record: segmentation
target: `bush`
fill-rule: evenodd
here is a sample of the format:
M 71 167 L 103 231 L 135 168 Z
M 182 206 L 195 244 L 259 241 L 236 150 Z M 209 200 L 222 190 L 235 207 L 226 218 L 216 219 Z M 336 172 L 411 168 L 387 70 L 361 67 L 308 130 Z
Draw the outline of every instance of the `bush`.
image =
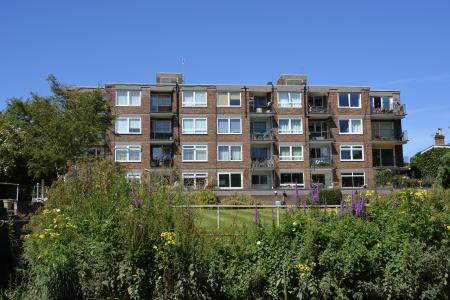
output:
M 215 191 L 211 189 L 207 189 L 205 190 L 200 190 L 191 192 L 186 195 L 186 198 L 188 198 L 190 204 L 207 205 L 213 205 L 218 203 L 218 200 Z
M 337 205 L 341 203 L 342 197 L 342 193 L 340 189 L 323 189 L 320 191 L 321 197 L 320 195 L 321 200 L 321 204 L 324 204 L 326 200 L 327 205 L 328 204 L 333 205 Z
M 450 152 L 447 153 L 447 154 L 442 157 L 440 166 L 439 167 L 437 175 L 437 178 L 441 185 L 445 188 L 450 188 Z
M 393 183 L 393 179 L 392 170 L 390 169 L 382 169 L 384 170 L 375 171 L 375 181 L 377 186 L 385 186 L 389 185 Z
M 253 197 L 247 194 L 240 193 L 236 193 L 229 197 L 228 197 L 221 199 L 220 203 L 226 205 L 253 205 L 260 204 L 260 201 Z
M 173 208 L 172 203 L 187 203 L 185 191 L 173 186 L 149 186 L 145 183 L 127 182 L 123 173 L 111 164 L 101 162 L 90 165 L 79 165 L 52 187 L 46 207 L 31 218 L 29 232 L 24 238 L 24 255 L 23 278 L 7 295 L 14 299 L 247 299 L 448 299 L 450 295 L 450 283 L 448 276 L 450 269 L 450 190 L 436 188 L 428 192 L 421 190 L 403 190 L 384 197 L 367 191 L 364 198 L 358 195 L 346 196 L 347 204 L 336 213 L 334 209 L 326 211 L 304 207 L 287 213 L 279 227 L 259 225 L 237 228 L 225 235 L 213 232 L 201 233 L 196 226 L 196 214 L 189 209 Z M 231 201 L 248 204 L 255 200 L 237 193 Z M 322 189 L 322 196 L 333 193 Z

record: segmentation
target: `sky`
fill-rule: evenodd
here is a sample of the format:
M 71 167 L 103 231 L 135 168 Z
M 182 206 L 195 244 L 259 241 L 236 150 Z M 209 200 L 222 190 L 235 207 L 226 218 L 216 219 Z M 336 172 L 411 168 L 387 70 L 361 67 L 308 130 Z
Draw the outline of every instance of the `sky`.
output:
M 263 84 L 277 79 L 280 74 L 306 74 L 310 85 L 346 85 L 369 86 L 373 89 L 399 90 L 408 114 L 402 125 L 408 132 L 410 141 L 404 148 L 405 156 L 409 157 L 433 143 L 433 135 L 440 126 L 450 143 L 450 1 L 404 1 L 290 0 L 284 1 L 244 0 L 210 1 L 196 0 L 149 1 L 80 0 L 76 1 L 46 0 L 34 1 L 0 1 L 0 110 L 4 109 L 8 100 L 14 97 L 28 98 L 31 91 L 45 96 L 50 93 L 46 76 L 53 73 L 62 83 L 78 85 L 100 85 L 111 82 L 154 83 L 156 72 L 183 72 L 186 83 L 246 83 Z

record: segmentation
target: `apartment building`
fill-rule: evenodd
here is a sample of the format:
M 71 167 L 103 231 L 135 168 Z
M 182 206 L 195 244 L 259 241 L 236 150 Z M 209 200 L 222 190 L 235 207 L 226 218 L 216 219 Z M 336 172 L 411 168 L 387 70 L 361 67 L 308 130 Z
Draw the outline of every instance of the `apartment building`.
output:
M 305 193 L 316 183 L 329 187 L 348 189 L 372 188 L 375 184 L 374 173 L 377 169 L 389 168 L 399 172 L 403 167 L 403 146 L 408 140 L 401 123 L 406 114 L 398 91 L 375 91 L 367 87 L 333 86 L 312 86 L 307 84 L 307 77 L 303 75 L 281 75 L 276 83 L 268 83 L 264 85 L 185 84 L 181 73 L 157 73 L 155 84 L 131 84 L 117 83 L 104 85 L 105 98 L 110 102 L 112 111 L 116 118 L 114 127 L 108 135 L 108 155 L 115 161 L 125 166 L 129 178 L 164 176 L 189 188 L 203 188 L 207 186 L 217 189 L 217 193 L 224 196 L 237 192 L 249 193 L 255 196 L 271 196 L 276 191 L 286 190 L 290 194 L 295 185 Z

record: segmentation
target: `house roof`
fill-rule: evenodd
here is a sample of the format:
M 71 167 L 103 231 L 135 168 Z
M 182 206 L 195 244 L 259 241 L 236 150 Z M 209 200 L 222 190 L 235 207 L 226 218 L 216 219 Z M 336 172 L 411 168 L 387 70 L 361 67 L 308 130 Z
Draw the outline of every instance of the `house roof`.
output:
M 446 144 L 444 145 L 434 145 L 430 146 L 424 150 L 420 152 L 422 154 L 430 150 L 437 148 L 443 148 L 450 149 L 450 144 Z

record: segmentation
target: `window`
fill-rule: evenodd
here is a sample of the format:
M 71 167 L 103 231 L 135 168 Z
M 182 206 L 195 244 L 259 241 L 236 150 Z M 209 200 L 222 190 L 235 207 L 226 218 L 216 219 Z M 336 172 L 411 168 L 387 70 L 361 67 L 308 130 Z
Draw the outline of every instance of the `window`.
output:
M 185 162 L 197 162 L 195 161 L 203 162 L 207 162 L 207 145 L 183 145 L 182 148 L 182 160 Z
M 296 185 L 296 183 L 298 187 L 304 187 L 304 184 L 303 173 L 281 173 L 280 176 L 280 186 L 283 187 L 288 187 L 286 186 L 292 187 Z
M 141 160 L 141 146 L 127 145 L 125 146 L 116 146 L 115 151 L 115 161 L 118 162 L 140 162 Z
M 286 81 L 286 85 L 302 85 L 302 82 L 304 81 L 297 79 L 287 79 Z
M 371 97 L 372 108 L 376 110 L 392 110 L 393 108 L 393 98 L 388 96 L 384 96 L 380 97 Z
M 324 96 L 310 96 L 308 102 L 310 106 L 315 107 L 324 107 Z
M 140 106 L 141 104 L 141 92 L 138 90 L 116 90 L 116 106 Z
M 239 118 L 218 118 L 218 134 L 241 134 L 242 132 L 241 119 Z
M 372 134 L 374 139 L 395 139 L 394 124 L 393 122 L 372 122 Z
M 362 119 L 346 119 L 344 120 L 339 120 L 339 133 L 342 134 L 363 134 Z
M 141 172 L 139 171 L 128 171 L 126 175 L 126 179 L 129 181 L 135 181 L 133 180 L 140 182 L 141 180 Z
M 373 164 L 375 167 L 388 166 L 393 166 L 395 165 L 394 158 L 394 150 L 392 149 L 373 149 Z
M 141 118 L 139 117 L 118 117 L 116 120 L 116 133 L 121 134 L 140 134 L 141 132 Z
M 280 152 L 279 157 L 280 161 L 302 161 L 303 159 L 303 147 L 301 146 L 280 146 Z
M 207 118 L 183 118 L 182 121 L 182 133 L 185 134 L 207 134 Z
M 279 121 L 279 133 L 282 134 L 299 134 L 303 133 L 302 123 L 302 119 L 290 119 L 292 118 L 286 119 L 280 118 Z
M 220 107 L 231 107 L 235 106 L 236 107 L 240 107 L 241 105 L 241 93 L 239 92 L 218 92 L 217 95 L 217 106 Z
M 269 149 L 267 148 L 254 147 L 256 148 L 251 148 L 251 159 L 254 160 L 265 160 L 269 159 Z
M 353 188 L 362 187 L 364 186 L 364 173 L 354 172 L 351 172 L 347 173 L 342 173 L 341 175 L 342 187 L 349 187 Z
M 207 92 L 205 91 L 184 91 L 182 97 L 182 106 L 185 107 L 207 107 Z
M 173 84 L 177 82 L 178 81 L 176 77 L 160 77 L 159 79 L 159 83 L 164 84 Z
M 269 182 L 269 175 L 263 174 L 253 174 L 252 177 L 252 185 L 267 185 Z
M 279 92 L 278 95 L 278 107 L 281 108 L 300 108 L 301 106 L 301 94 L 298 92 Z
M 221 161 L 242 161 L 242 146 L 240 145 L 219 145 L 218 148 L 218 160 Z
M 326 121 L 311 121 L 309 124 L 309 129 L 311 138 L 315 139 L 320 138 L 324 138 L 322 139 L 329 138 L 329 136 L 328 125 Z
M 202 189 L 206 187 L 207 186 L 207 182 L 208 174 L 206 173 L 184 173 L 182 174 L 183 180 L 183 184 L 185 187 L 189 187 L 195 189 Z
M 242 173 L 240 172 L 238 173 L 218 173 L 218 184 L 219 188 L 224 189 L 242 189 Z
M 151 97 L 151 112 L 171 112 L 172 110 L 171 104 L 172 102 L 172 98 L 170 94 L 152 94 Z
M 338 93 L 339 103 L 339 107 L 342 108 L 361 108 L 361 93 L 353 92 L 349 92 L 351 93 Z
M 360 161 L 364 160 L 363 151 L 363 146 L 361 145 L 341 145 L 340 150 L 340 157 L 341 161 Z

